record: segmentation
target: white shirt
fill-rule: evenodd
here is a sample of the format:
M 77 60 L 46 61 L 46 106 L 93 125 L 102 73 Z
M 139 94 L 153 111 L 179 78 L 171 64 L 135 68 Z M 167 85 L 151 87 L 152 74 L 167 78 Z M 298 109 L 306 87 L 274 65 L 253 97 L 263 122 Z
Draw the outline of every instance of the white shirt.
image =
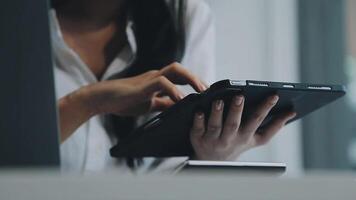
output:
M 61 153 L 61 171 L 68 172 L 101 171 L 107 170 L 118 169 L 123 172 L 127 172 L 130 169 L 124 164 L 118 164 L 115 158 L 110 157 L 109 150 L 115 144 L 113 139 L 109 137 L 104 128 L 102 116 L 95 116 L 78 128 L 60 147 Z M 213 82 L 215 73 L 214 68 L 215 61 L 214 42 L 215 35 L 212 17 L 208 5 L 204 2 L 200 0 L 187 0 L 187 9 L 185 18 L 186 22 L 186 45 L 185 54 L 181 63 L 193 73 L 209 84 Z M 58 99 L 85 85 L 93 84 L 99 81 L 82 60 L 76 52 L 67 45 L 63 39 L 55 11 L 51 9 L 50 17 L 53 51 L 54 52 L 56 93 Z M 134 58 L 136 51 L 136 44 L 134 35 L 130 23 L 128 23 L 126 30 L 128 43 L 112 62 L 107 69 L 102 78 L 104 80 L 113 75 L 120 72 L 128 66 Z M 176 165 L 183 159 L 168 159 L 155 169 Z M 153 159 L 151 158 L 144 162 L 143 170 L 150 168 Z

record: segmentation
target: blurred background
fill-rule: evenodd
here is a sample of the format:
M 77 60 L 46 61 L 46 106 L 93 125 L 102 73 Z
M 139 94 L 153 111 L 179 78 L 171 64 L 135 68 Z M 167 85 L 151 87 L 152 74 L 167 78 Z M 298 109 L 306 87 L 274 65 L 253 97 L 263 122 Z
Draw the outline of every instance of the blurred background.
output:
M 244 79 L 311 83 L 344 84 L 347 88 L 347 96 L 285 127 L 268 145 L 248 151 L 240 157 L 238 161 L 250 161 L 281 162 L 287 164 L 286 179 L 267 179 L 263 176 L 250 180 L 238 173 L 228 174 L 224 177 L 212 176 L 187 176 L 183 179 L 175 176 L 174 181 L 164 176 L 134 176 L 135 180 L 129 177 L 118 177 L 116 172 L 106 174 L 80 177 L 75 174 L 61 175 L 56 168 L 60 165 L 57 116 L 57 109 L 54 88 L 51 51 L 48 18 L 48 0 L 5 0 L 0 7 L 0 24 L 9 24 L 0 30 L 0 82 L 0 199 L 46 199 L 50 198 L 84 199 L 116 199 L 127 195 L 131 199 L 146 199 L 153 195 L 161 197 L 152 199 L 175 199 L 183 199 L 189 196 L 200 199 L 230 198 L 235 195 L 242 199 L 306 199 L 310 196 L 314 199 L 355 199 L 356 145 L 356 0 L 204 0 L 210 5 L 216 26 L 216 35 L 217 79 Z M 307 172 L 324 171 L 315 175 L 304 177 Z
M 217 78 L 248 79 L 279 81 L 345 84 L 349 88 L 347 97 L 310 115 L 297 123 L 289 125 L 268 145 L 245 153 L 240 159 L 244 161 L 267 161 L 286 162 L 288 166 L 287 176 L 297 176 L 307 170 L 351 170 L 356 168 L 356 125 L 355 121 L 356 95 L 356 1 L 351 0 L 220 0 L 207 0 L 215 17 L 217 33 Z
M 295 123 L 288 125 L 267 145 L 250 151 L 240 156 L 239 161 L 252 161 L 283 162 L 287 164 L 287 176 L 297 176 L 311 170 L 356 171 L 356 22 L 356 0 L 205 0 L 210 6 L 216 23 L 216 33 L 217 79 L 244 79 L 295 82 L 338 84 L 344 84 L 348 90 L 346 97 L 311 114 Z M 50 165 L 58 166 L 59 162 L 57 126 L 55 116 L 47 117 L 48 113 L 55 113 L 54 96 L 54 90 L 52 69 L 48 68 L 53 62 L 50 51 L 43 52 L 43 49 L 50 49 L 49 40 L 49 32 L 42 32 L 42 28 L 49 31 L 49 27 L 41 27 L 41 29 L 30 29 L 35 25 L 48 24 L 48 8 L 45 0 L 40 1 L 41 12 L 33 12 L 37 5 L 30 1 L 8 1 L 1 8 L 0 23 L 4 24 L 15 19 L 21 22 L 21 26 L 14 25 L 2 29 L 0 33 L 0 44 L 8 48 L 0 48 L 1 66 L 14 66 L 4 68 L 0 74 L 2 82 L 0 89 L 4 95 L 0 99 L 0 120 L 0 131 L 0 151 L 2 157 L 25 157 L 30 164 L 35 161 L 40 164 L 47 159 Z M 30 80 L 26 74 L 33 72 L 27 65 L 39 66 L 39 74 Z M 38 119 L 47 118 L 33 123 L 20 113 L 35 113 Z M 33 157 L 25 156 L 22 151 L 27 148 L 34 152 Z M 6 74 L 19 74 L 20 83 Z M 7 143 L 6 130 L 14 143 Z M 12 18 L 8 19 L 5 13 L 12 11 Z M 27 23 L 28 16 L 32 16 L 31 20 L 38 23 Z M 37 102 L 36 106 L 27 106 L 29 102 Z M 0 166 L 6 164 L 7 160 L 1 159 Z M 40 145 L 33 145 L 28 141 L 35 141 Z M 14 41 L 18 42 L 21 46 L 12 45 Z M 44 60 L 31 59 L 43 56 Z M 49 91 L 39 90 L 40 85 Z M 29 135 L 29 127 L 35 127 Z M 42 149 L 51 149 L 48 154 Z M 11 54 L 16 56 L 17 60 L 12 59 Z M 36 49 L 28 52 L 28 47 Z M 43 82 L 50 84 L 44 87 Z M 41 107 L 46 105 L 50 110 Z M 42 137 L 47 134 L 49 139 Z M 23 149 L 17 148 L 18 143 Z M 16 102 L 11 97 L 17 97 Z M 26 38 L 22 40 L 16 38 Z

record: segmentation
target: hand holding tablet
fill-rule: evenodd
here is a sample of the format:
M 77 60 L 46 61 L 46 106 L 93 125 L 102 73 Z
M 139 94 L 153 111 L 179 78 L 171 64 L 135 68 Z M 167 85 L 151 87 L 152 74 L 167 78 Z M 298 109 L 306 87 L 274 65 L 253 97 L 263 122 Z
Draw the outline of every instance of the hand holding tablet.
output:
M 190 139 L 194 152 L 194 158 L 200 160 L 212 160 L 219 161 L 235 160 L 244 152 L 252 148 L 266 144 L 278 131 L 284 127 L 287 122 L 296 116 L 296 113 L 292 111 L 287 111 L 276 116 L 265 128 L 259 129 L 260 126 L 273 107 L 277 105 L 279 99 L 278 95 L 274 94 L 266 98 L 264 101 L 257 105 L 250 117 L 243 123 L 241 120 L 245 103 L 243 95 L 237 95 L 233 97 L 229 106 L 228 110 L 224 111 L 224 100 L 215 100 L 212 104 L 209 119 L 203 113 L 199 112 L 195 114 L 192 127 L 190 133 Z M 225 120 L 222 119 L 224 113 L 227 113 Z
M 204 113 L 204 116 L 210 117 L 212 104 L 217 100 L 222 100 L 224 105 L 224 111 L 222 114 L 223 123 L 227 120 L 229 108 L 234 96 L 244 96 L 244 105 L 241 120 L 242 125 L 256 113 L 257 105 L 261 105 L 268 97 L 277 95 L 279 99 L 277 104 L 273 106 L 258 128 L 257 132 L 262 131 L 270 125 L 273 121 L 284 113 L 296 112 L 296 116 L 287 122 L 289 123 L 300 118 L 313 111 L 337 99 L 345 94 L 344 86 L 336 85 L 303 84 L 297 83 L 289 83 L 258 81 L 244 81 L 224 80 L 215 83 L 206 91 L 199 94 L 195 93 L 189 95 L 170 108 L 155 117 L 142 126 L 138 128 L 125 140 L 119 142 L 116 146 L 111 149 L 111 155 L 117 157 L 138 157 L 153 156 L 157 157 L 178 156 L 192 156 L 193 150 L 189 134 L 192 125 L 195 113 Z

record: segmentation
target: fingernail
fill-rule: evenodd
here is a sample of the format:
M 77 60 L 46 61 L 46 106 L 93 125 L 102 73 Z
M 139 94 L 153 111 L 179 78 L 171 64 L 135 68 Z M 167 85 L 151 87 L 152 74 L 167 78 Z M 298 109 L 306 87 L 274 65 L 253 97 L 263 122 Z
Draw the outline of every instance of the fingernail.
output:
M 290 119 L 292 119 L 296 117 L 297 113 L 295 112 L 294 112 L 290 114 Z
M 203 119 L 204 114 L 202 112 L 198 112 L 197 114 L 196 112 L 196 117 L 199 119 Z
M 215 104 L 215 109 L 217 110 L 221 110 L 223 106 L 223 101 L 221 100 L 217 100 Z
M 236 106 L 240 106 L 242 104 L 243 98 L 242 96 L 235 96 L 234 98 L 234 102 Z
M 201 84 L 201 87 L 203 91 L 207 90 L 207 86 L 206 86 L 203 84 Z
M 179 94 L 179 100 L 183 99 L 184 97 L 184 95 L 183 94 Z
M 280 98 L 276 95 L 275 95 L 271 97 L 270 100 L 271 104 L 273 104 L 273 105 L 277 103 L 279 99 Z

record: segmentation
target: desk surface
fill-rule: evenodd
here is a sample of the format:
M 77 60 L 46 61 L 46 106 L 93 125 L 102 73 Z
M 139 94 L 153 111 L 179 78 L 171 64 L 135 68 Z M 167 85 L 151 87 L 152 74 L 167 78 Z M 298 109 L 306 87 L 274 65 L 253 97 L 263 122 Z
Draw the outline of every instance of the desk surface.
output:
M 192 199 L 196 200 L 201 199 L 269 199 L 273 200 L 286 199 L 302 199 L 325 200 L 325 199 L 352 200 L 356 200 L 356 175 L 314 176 L 309 176 L 302 178 L 292 178 L 260 177 L 256 176 L 246 177 L 235 174 L 215 175 L 209 176 L 207 173 L 195 175 L 179 175 L 175 176 L 159 175 L 149 175 L 137 176 L 121 175 L 113 173 L 90 175 L 60 175 L 56 173 L 40 171 L 0 171 L 0 199 L 12 200 L 13 199 L 34 199 L 39 200 L 46 199 L 77 199 L 75 200 L 87 199 Z

